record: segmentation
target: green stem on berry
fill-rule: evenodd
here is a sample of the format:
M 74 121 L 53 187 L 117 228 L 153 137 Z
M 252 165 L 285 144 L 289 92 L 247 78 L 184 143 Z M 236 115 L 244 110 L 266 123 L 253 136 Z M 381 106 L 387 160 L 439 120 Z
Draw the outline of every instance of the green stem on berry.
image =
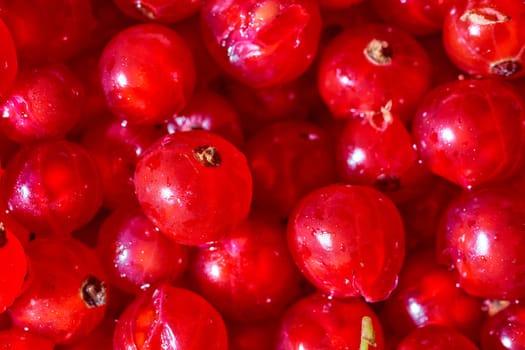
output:
M 369 350 L 369 346 L 377 347 L 375 335 L 374 326 L 373 328 L 372 318 L 368 316 L 362 316 L 361 333 L 361 337 L 360 346 L 359 350 Z

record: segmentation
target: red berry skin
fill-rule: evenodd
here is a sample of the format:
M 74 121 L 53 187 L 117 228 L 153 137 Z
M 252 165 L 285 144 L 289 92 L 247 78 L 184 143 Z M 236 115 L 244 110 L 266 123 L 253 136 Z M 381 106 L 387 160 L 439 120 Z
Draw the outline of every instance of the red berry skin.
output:
M 2 266 L 2 273 L 0 276 L 0 284 L 2 287 L 0 290 L 0 313 L 4 312 L 7 307 L 11 306 L 22 290 L 27 272 L 27 261 L 24 249 L 18 238 L 6 229 L 3 223 L 0 223 L 0 266 Z
M 381 112 L 381 110 L 391 104 L 391 112 L 406 122 L 411 120 L 418 102 L 430 86 L 431 74 L 429 57 L 420 44 L 412 37 L 399 29 L 382 24 L 366 24 L 361 26 L 347 29 L 331 40 L 321 54 L 318 76 L 318 85 L 321 96 L 335 118 L 341 118 L 360 117 Z
M 166 27 L 155 24 L 142 24 L 129 27 L 115 35 L 104 49 L 100 58 L 99 66 L 101 82 L 107 105 L 111 112 L 119 119 L 136 124 L 153 124 L 161 122 L 172 114 L 182 110 L 191 96 L 195 85 L 196 74 L 192 55 L 182 38 L 174 31 Z
M 252 87 L 264 87 L 289 82 L 299 77 L 312 63 L 316 54 L 320 35 L 321 21 L 319 10 L 317 3 L 311 0 L 237 0 L 233 1 L 213 0 L 205 3 L 201 11 L 201 24 L 204 43 L 215 60 L 225 71 L 235 78 Z
M 284 227 L 278 218 L 260 213 L 254 213 L 230 234 L 219 242 L 198 250 L 190 267 L 190 277 L 194 282 L 197 292 L 204 297 L 217 308 L 226 319 L 232 319 L 238 321 L 256 321 L 280 316 L 288 304 L 292 302 L 301 292 L 302 277 L 295 265 L 288 251 Z
M 58 344 L 72 343 L 91 333 L 102 320 L 105 314 L 107 297 L 106 281 L 95 253 L 78 241 L 69 240 L 36 239 L 27 245 L 26 250 L 30 264 L 30 272 L 28 286 L 23 293 L 8 310 L 14 324 L 18 327 L 48 338 Z
M 114 0 L 115 4 L 127 15 L 137 20 L 142 21 L 164 23 L 173 23 L 189 17 L 198 12 L 202 4 L 201 0 L 149 0 L 145 1 L 129 0 Z
M 202 130 L 194 130 L 167 135 L 151 146 L 137 164 L 134 180 L 137 198 L 146 216 L 165 234 L 177 243 L 196 246 L 219 240 L 230 232 L 246 218 L 250 209 L 252 194 L 252 177 L 245 156 L 233 145 L 218 135 Z
M 463 0 L 456 1 L 446 16 L 443 28 L 443 40 L 444 46 L 451 60 L 462 70 L 472 75 L 478 75 L 486 77 L 507 78 L 516 78 L 525 75 L 525 8 L 522 1 L 518 0 Z
M 525 298 L 525 258 L 523 254 L 525 247 L 525 204 L 523 200 L 521 191 L 516 191 L 513 187 L 493 186 L 464 193 L 452 202 L 443 214 L 438 233 L 437 246 L 440 262 L 453 266 L 457 271 L 459 284 L 467 293 L 480 297 L 498 300 L 512 300 Z
M 380 314 L 384 326 L 388 329 L 394 331 L 396 335 L 404 337 L 415 328 L 434 324 L 452 327 L 473 340 L 478 340 L 484 316 L 483 307 L 483 300 L 469 295 L 457 286 L 457 281 L 455 273 L 438 264 L 433 250 L 423 249 L 408 257 L 399 276 L 399 284 L 390 297 L 386 300 L 382 306 Z
M 525 308 L 520 305 L 510 305 L 501 311 L 488 318 L 483 327 L 481 334 L 481 349 L 486 350 L 523 350 L 525 342 Z
M 507 178 L 515 174 L 521 165 L 525 144 L 525 107 L 520 97 L 506 83 L 495 80 L 458 80 L 441 85 L 429 92 L 421 102 L 414 119 L 412 132 L 420 157 L 433 173 L 439 175 L 464 188 L 478 187 Z
M 82 84 L 66 66 L 60 65 L 55 65 L 43 68 L 20 71 L 14 85 L 0 105 L 0 113 L 2 117 L 0 127 L 5 134 L 14 141 L 21 143 L 27 143 L 49 139 L 61 139 L 70 131 L 80 118 L 85 96 Z
M 231 103 L 219 94 L 211 91 L 199 91 L 194 94 L 186 107 L 180 112 L 175 114 L 165 122 L 167 132 L 171 134 L 177 132 L 199 129 L 207 130 L 215 133 L 223 137 L 238 147 L 241 147 L 244 142 L 244 137 L 240 122 L 239 116 Z
M 335 182 L 337 177 L 336 172 L 333 142 L 327 132 L 314 124 L 304 121 L 283 121 L 272 124 L 256 133 L 247 141 L 244 149 L 252 173 L 254 186 L 254 206 L 274 211 L 283 218 L 288 217 L 296 202 L 303 196 L 312 190 Z
M 4 95 L 12 85 L 15 80 L 18 70 L 18 64 L 16 48 L 9 30 L 3 20 L 0 17 L 0 47 L 2 47 L 2 51 L 0 53 L 0 98 Z
M 435 350 L 441 350 L 445 349 L 452 350 L 477 350 L 479 349 L 475 344 L 462 334 L 452 328 L 435 325 L 431 325 L 415 329 L 398 344 L 396 350 L 418 350 L 422 349 Z
M 136 294 L 152 285 L 162 281 L 171 282 L 175 280 L 185 271 L 189 257 L 189 249 L 170 240 L 157 229 L 144 215 L 138 208 L 127 208 L 123 207 L 113 213 L 105 220 L 100 229 L 97 246 L 100 258 L 110 282 L 126 292 Z
M 400 188 L 400 180 L 410 168 L 417 164 L 417 154 L 413 147 L 413 143 L 410 135 L 403 123 L 389 112 L 385 110 L 378 115 L 369 118 L 348 120 L 339 138 L 336 151 L 338 172 L 341 180 L 347 183 L 375 186 L 379 189 L 394 190 Z
M 91 350 L 95 349 L 100 350 L 113 350 L 113 334 L 116 322 L 115 320 L 106 317 L 98 326 L 95 330 L 78 342 L 76 342 L 73 344 L 62 346 L 56 349 L 65 350 Z
M 45 235 L 67 235 L 88 222 L 96 213 L 102 203 L 102 192 L 99 172 L 96 164 L 89 153 L 82 147 L 74 143 L 61 140 L 29 145 L 20 150 L 9 163 L 3 176 L 0 191 L 9 211 L 16 221 L 35 233 Z
M 85 129 L 82 138 L 82 143 L 93 157 L 100 171 L 103 191 L 103 205 L 107 208 L 113 210 L 123 206 L 129 206 L 137 201 L 134 190 L 134 175 L 136 164 L 145 151 L 163 135 L 162 131 L 152 125 L 138 125 L 130 124 L 126 125 L 112 118 L 91 125 Z
M 278 337 L 278 343 L 276 349 L 281 350 L 347 349 L 375 349 L 380 350 L 384 349 L 384 345 L 382 328 L 378 318 L 372 309 L 364 302 L 357 298 L 341 299 L 328 299 L 317 293 L 299 300 L 288 309 L 281 321 Z
M 0 5 L 0 15 L 11 32 L 16 48 L 19 60 L 22 65 L 39 66 L 55 63 L 63 62 L 77 54 L 90 43 L 90 37 L 95 25 L 92 8 L 92 1 L 88 0 L 34 0 L 30 1 L 3 1 Z
M 440 32 L 443 26 L 444 19 L 450 6 L 455 2 L 451 0 L 372 0 L 372 4 L 374 9 L 383 20 L 391 25 L 398 27 L 415 36 L 425 36 L 431 34 Z
M 331 185 L 316 190 L 308 194 L 299 201 L 289 218 L 287 233 L 289 248 L 295 261 L 299 268 L 312 284 L 330 296 L 339 297 L 362 296 L 367 302 L 376 302 L 386 299 L 395 287 L 404 258 L 405 240 L 403 225 L 398 211 L 389 198 L 371 187 L 343 185 Z
M 279 327 L 279 320 L 271 319 L 265 321 L 255 322 L 241 322 L 229 323 L 228 326 L 229 350 L 262 350 L 275 349 L 275 345 L 277 334 Z
M 114 335 L 114 350 L 136 350 L 157 349 L 176 350 L 180 349 L 189 350 L 213 349 L 220 350 L 228 350 L 228 344 L 226 328 L 220 314 L 203 298 L 197 294 L 185 289 L 173 287 L 166 284 L 160 284 L 137 298 L 124 310 L 117 323 Z
M 54 350 L 54 343 L 50 340 L 46 338 L 40 336 L 17 328 L 11 328 L 9 329 L 0 331 L 0 343 L 3 349 L 24 350 L 32 350 L 36 349 L 41 350 Z

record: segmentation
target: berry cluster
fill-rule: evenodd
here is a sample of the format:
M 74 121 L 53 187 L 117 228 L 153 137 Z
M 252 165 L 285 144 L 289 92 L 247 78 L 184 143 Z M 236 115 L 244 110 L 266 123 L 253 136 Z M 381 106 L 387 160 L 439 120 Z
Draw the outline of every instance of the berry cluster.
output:
M 525 174 L 525 1 L 516 0 L 19 0 L 0 3 L 0 348 L 56 350 L 417 350 L 525 350 Z

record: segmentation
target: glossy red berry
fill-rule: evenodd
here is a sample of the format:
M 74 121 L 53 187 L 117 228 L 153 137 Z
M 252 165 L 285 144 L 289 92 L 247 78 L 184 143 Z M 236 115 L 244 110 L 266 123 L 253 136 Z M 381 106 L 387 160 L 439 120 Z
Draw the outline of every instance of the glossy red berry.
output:
M 124 206 L 129 206 L 137 202 L 135 194 L 134 181 L 134 175 L 136 164 L 146 150 L 163 135 L 161 129 L 148 125 L 142 125 L 126 124 L 113 119 L 107 119 L 94 124 L 86 128 L 82 137 L 82 143 L 93 157 L 100 171 L 103 191 L 103 203 L 106 208 L 115 209 Z
M 86 337 L 79 341 L 69 345 L 62 345 L 54 350 L 91 350 L 95 349 L 100 350 L 113 350 L 113 334 L 116 322 L 115 320 L 106 317 L 98 326 L 95 330 L 94 330 Z
M 2 287 L 0 290 L 0 313 L 4 312 L 6 308 L 13 304 L 14 300 L 18 297 L 22 290 L 27 273 L 27 261 L 24 249 L 17 237 L 7 230 L 3 223 L 0 223 L 0 266 L 2 266 L 2 272 L 0 275 L 0 284 Z
M 252 173 L 254 186 L 254 205 L 261 208 L 270 209 L 284 218 L 288 217 L 293 207 L 300 198 L 312 190 L 335 182 L 336 174 L 334 151 L 334 145 L 327 132 L 314 124 L 304 121 L 281 121 L 262 129 L 251 137 L 246 143 L 244 149 Z
M 452 328 L 436 325 L 427 326 L 415 329 L 398 344 L 396 350 L 417 350 L 421 349 L 436 350 L 441 350 L 445 349 L 452 350 L 477 350 L 479 349 L 475 344 L 462 334 Z
M 1 1 L 0 6 L 0 15 L 12 34 L 16 47 L 18 57 L 22 65 L 40 66 L 65 61 L 78 53 L 90 43 L 90 37 L 95 26 L 95 21 L 92 10 L 92 1 L 86 0 L 33 0 L 29 1 Z
M 131 293 L 136 293 L 162 281 L 171 282 L 177 279 L 184 271 L 188 263 L 189 249 L 170 240 L 157 229 L 144 215 L 138 208 L 133 207 L 129 208 L 123 207 L 113 213 L 105 220 L 100 229 L 97 246 L 100 257 L 110 282 L 125 291 Z
M 179 21 L 192 15 L 198 12 L 203 2 L 199 0 L 149 0 L 145 1 L 137 0 L 114 0 L 117 6 L 127 15 L 137 20 L 143 21 L 165 23 L 171 23 Z
M 335 118 L 348 118 L 354 116 L 363 116 L 378 113 L 389 105 L 392 113 L 405 121 L 409 121 L 420 99 L 430 86 L 430 63 L 428 55 L 418 42 L 409 35 L 402 31 L 393 27 L 382 24 L 367 24 L 348 29 L 336 36 L 327 46 L 322 53 L 319 64 L 318 83 L 320 94 Z
M 62 139 L 73 128 L 80 118 L 81 112 L 84 102 L 84 92 L 82 84 L 66 66 L 60 65 L 56 65 L 43 68 L 20 71 L 14 85 L 0 105 L 0 127 L 5 134 L 14 141 L 21 143 L 28 143 L 41 140 L 52 139 Z
M 405 239 L 403 225 L 398 210 L 390 200 L 380 192 L 370 187 L 342 185 L 331 185 L 311 192 L 299 201 L 289 219 L 287 233 L 290 250 L 295 261 L 301 271 L 317 288 L 334 297 L 362 296 L 367 301 L 374 302 L 386 299 L 395 287 L 403 261 L 405 248 Z
M 481 349 L 486 350 L 520 350 L 524 348 L 525 340 L 525 308 L 520 305 L 511 305 L 488 318 L 483 327 L 481 334 Z
M 273 319 L 256 322 L 237 322 L 228 324 L 229 350 L 262 350 L 275 349 L 277 333 L 279 328 L 279 320 Z
M 292 81 L 301 75 L 310 65 L 313 61 L 317 51 L 321 25 L 319 10 L 316 2 L 309 0 L 236 0 L 232 1 L 214 0 L 205 3 L 201 11 L 202 32 L 205 44 L 213 57 L 222 68 L 235 78 L 251 86 L 260 87 L 280 84 Z
M 202 297 L 188 290 L 174 287 L 164 284 L 160 284 L 134 300 L 121 315 L 117 323 L 114 335 L 114 350 L 136 350 L 157 349 L 176 350 L 180 349 L 191 350 L 211 349 L 222 350 L 228 349 L 228 343 L 225 325 L 219 313 Z
M 461 69 L 470 74 L 488 77 L 507 78 L 515 78 L 525 75 L 525 7 L 520 0 L 464 0 L 455 2 L 445 18 L 443 29 L 443 40 L 444 46 L 452 61 Z
M 250 321 L 266 319 L 280 316 L 288 305 L 300 294 L 302 278 L 291 257 L 287 247 L 285 232 L 285 227 L 277 217 L 260 213 L 254 213 L 234 231 L 219 242 L 198 250 L 190 267 L 190 275 L 195 284 L 197 291 L 218 309 L 225 318 L 240 321 Z
M 230 143 L 218 135 L 201 130 L 175 133 L 164 137 L 148 149 L 137 165 L 134 181 L 138 200 L 146 216 L 165 234 L 178 243 L 190 245 L 200 245 L 221 239 L 246 218 L 250 209 L 252 193 L 252 183 L 251 174 L 245 156 Z
M 440 32 L 443 26 L 444 19 L 450 6 L 455 2 L 450 0 L 372 0 L 372 4 L 374 9 L 381 18 L 386 22 L 400 28 L 413 35 L 422 36 Z
M 57 240 L 37 239 L 27 245 L 26 249 L 30 263 L 30 278 L 28 287 L 9 309 L 9 313 L 16 326 L 50 339 L 56 343 L 70 343 L 90 334 L 103 319 L 108 298 L 105 279 L 95 253 L 76 240 Z
M 166 27 L 155 24 L 143 24 L 129 27 L 115 35 L 104 49 L 100 58 L 100 74 L 102 86 L 108 107 L 113 114 L 121 120 L 137 124 L 153 124 L 161 122 L 173 114 L 182 110 L 191 96 L 195 83 L 195 69 L 192 55 L 182 38 L 174 31 Z
M 12 85 L 14 81 L 17 74 L 18 68 L 17 54 L 15 45 L 13 39 L 9 30 L 0 16 L 0 47 L 2 47 L 2 50 L 0 54 L 0 96 L 4 95 Z
M 0 343 L 4 349 L 23 350 L 32 350 L 36 349 L 43 350 L 51 350 L 55 349 L 54 344 L 52 341 L 44 337 L 19 329 L 15 328 L 11 328 L 9 329 L 0 331 Z
M 314 294 L 298 301 L 288 309 L 281 321 L 276 350 L 287 350 L 340 349 L 375 349 L 380 350 L 384 349 L 383 334 L 381 325 L 374 311 L 365 303 L 361 300 L 356 298 L 342 299 L 327 299 L 318 294 Z
M 7 208 L 16 221 L 39 235 L 45 235 L 54 234 L 65 235 L 87 223 L 95 214 L 101 205 L 102 195 L 99 172 L 95 163 L 90 154 L 77 144 L 67 141 L 50 141 L 43 143 L 29 145 L 24 148 L 10 161 L 2 178 L 1 191 L 3 200 L 7 203 Z
M 240 148 L 244 141 L 244 137 L 238 114 L 230 102 L 217 93 L 209 91 L 199 91 L 194 94 L 186 107 L 180 112 L 176 113 L 165 121 L 166 131 L 171 134 L 177 132 L 199 129 L 211 131 L 223 137 Z
M 424 163 L 435 173 L 465 188 L 478 187 L 488 183 L 499 181 L 514 175 L 521 166 L 525 145 L 525 108 L 522 100 L 509 86 L 502 82 L 494 80 L 458 80 L 441 85 L 433 90 L 421 101 L 413 123 L 413 135 L 419 153 Z
M 442 266 L 438 266 L 433 249 L 423 249 L 408 257 L 399 276 L 399 284 L 390 297 L 385 301 L 380 314 L 385 328 L 393 332 L 397 335 L 405 336 L 415 328 L 433 324 L 446 326 L 456 329 L 471 339 L 478 340 L 484 316 L 483 307 L 483 300 L 469 295 L 457 286 L 457 281 L 455 273 Z
M 485 298 L 500 300 L 512 300 L 525 298 L 525 258 L 522 252 L 525 247 L 525 203 L 522 199 L 522 193 L 510 187 L 499 186 L 479 189 L 464 193 L 450 204 L 444 213 L 438 234 L 438 252 L 442 262 L 454 267 L 457 271 L 459 284 L 467 293 Z
M 409 133 L 401 121 L 390 113 L 389 109 L 383 109 L 379 114 L 361 119 L 352 119 L 347 122 L 339 138 L 336 151 L 338 168 L 340 179 L 347 183 L 374 186 L 381 190 L 390 191 L 398 190 L 401 186 L 401 179 L 411 167 L 415 166 L 417 161 L 417 154 L 415 150 Z

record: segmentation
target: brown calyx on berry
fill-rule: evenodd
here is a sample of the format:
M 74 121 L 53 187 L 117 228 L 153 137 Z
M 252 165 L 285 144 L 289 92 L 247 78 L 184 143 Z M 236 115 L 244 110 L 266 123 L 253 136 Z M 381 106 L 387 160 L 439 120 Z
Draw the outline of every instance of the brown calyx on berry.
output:
M 467 21 L 473 24 L 480 25 L 490 25 L 494 24 L 501 23 L 511 20 L 511 17 L 500 12 L 493 8 L 487 7 L 483 8 L 477 8 L 471 9 L 467 11 L 460 16 L 460 21 Z
M 106 305 L 107 300 L 107 296 L 105 283 L 94 276 L 89 275 L 82 284 L 80 291 L 82 299 L 88 308 L 94 308 Z
M 362 114 L 366 120 L 375 130 L 380 131 L 385 131 L 388 127 L 393 121 L 393 117 L 391 112 L 392 106 L 392 101 L 390 100 L 383 106 L 382 106 L 379 112 L 375 111 L 367 111 Z
M 196 147 L 193 151 L 194 156 L 203 166 L 208 167 L 217 167 L 221 165 L 222 161 L 220 154 L 216 148 L 208 145 L 203 145 L 205 146 L 200 146 Z
M 1 221 L 0 224 L 0 248 L 4 247 L 7 243 L 8 242 L 7 237 L 7 236 L 4 224 Z
M 141 1 L 135 1 L 134 6 L 135 10 L 142 16 L 150 20 L 154 20 L 156 19 L 156 15 L 154 10 L 149 5 L 145 4 Z
M 364 50 L 364 54 L 367 59 L 372 63 L 376 65 L 387 65 L 391 63 L 393 53 L 391 48 L 387 42 L 376 39 L 372 39 L 368 44 Z
M 388 176 L 383 174 L 378 177 L 375 182 L 375 187 L 381 191 L 382 192 L 391 192 L 398 191 L 401 187 L 401 182 L 399 177 L 393 176 Z
M 511 59 L 507 60 L 503 60 L 495 63 L 491 65 L 490 70 L 492 74 L 503 77 L 510 77 L 514 75 L 522 70 L 522 65 L 518 61 Z

